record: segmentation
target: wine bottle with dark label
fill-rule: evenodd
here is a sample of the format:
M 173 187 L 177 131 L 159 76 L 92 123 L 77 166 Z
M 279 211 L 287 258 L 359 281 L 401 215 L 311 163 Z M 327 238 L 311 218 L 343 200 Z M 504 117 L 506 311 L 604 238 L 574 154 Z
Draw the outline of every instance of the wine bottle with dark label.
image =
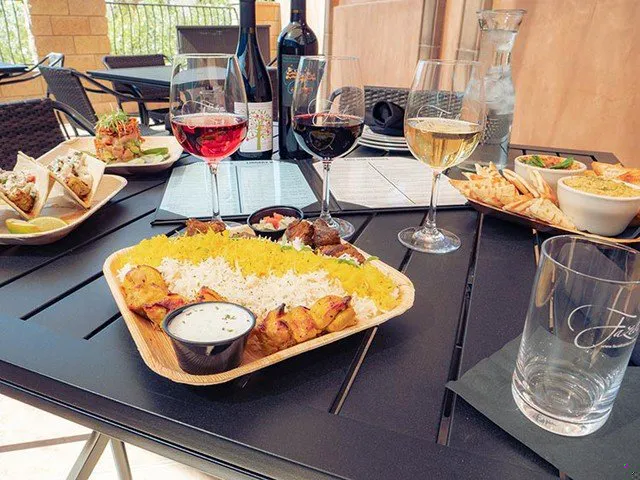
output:
M 309 154 L 299 146 L 294 135 L 291 119 L 291 108 L 295 83 L 300 56 L 307 55 L 316 55 L 318 51 L 318 42 L 316 36 L 306 22 L 306 0 L 292 0 L 290 22 L 283 30 L 278 39 L 278 55 L 277 59 L 278 67 L 279 131 L 279 152 L 280 158 L 296 159 L 309 158 Z
M 240 0 L 240 22 L 238 43 L 236 52 L 246 92 L 249 123 L 247 136 L 237 152 L 233 155 L 233 159 L 271 159 L 273 149 L 273 119 L 272 90 L 269 76 L 256 38 L 255 0 Z M 244 109 L 244 105 L 240 105 L 235 108 Z

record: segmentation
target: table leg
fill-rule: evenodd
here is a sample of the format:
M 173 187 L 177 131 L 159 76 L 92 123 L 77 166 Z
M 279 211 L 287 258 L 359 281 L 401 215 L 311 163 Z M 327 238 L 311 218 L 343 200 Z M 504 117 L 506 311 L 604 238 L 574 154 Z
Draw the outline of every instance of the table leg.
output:
M 91 474 L 102 454 L 109 440 L 108 437 L 97 432 L 93 431 L 84 446 L 79 456 L 67 477 L 67 480 L 87 480 Z
M 132 480 L 132 476 L 124 443 L 122 441 L 112 438 L 110 442 L 114 460 L 119 480 Z

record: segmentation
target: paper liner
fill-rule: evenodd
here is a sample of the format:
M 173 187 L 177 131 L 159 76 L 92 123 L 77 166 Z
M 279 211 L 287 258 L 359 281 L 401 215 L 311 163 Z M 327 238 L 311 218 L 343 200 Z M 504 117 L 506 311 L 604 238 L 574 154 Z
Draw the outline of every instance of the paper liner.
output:
M 395 308 L 370 319 L 359 319 L 357 324 L 338 332 L 328 333 L 269 355 L 255 354 L 246 349 L 241 365 L 233 369 L 220 373 L 204 375 L 195 375 L 184 372 L 179 366 L 175 352 L 168 336 L 150 322 L 129 309 L 118 279 L 115 265 L 117 258 L 132 247 L 116 251 L 106 259 L 103 268 L 105 278 L 141 356 L 149 368 L 160 375 L 175 382 L 199 386 L 203 386 L 223 383 L 282 361 L 300 354 L 323 346 L 380 324 L 400 315 L 413 306 L 415 291 L 413 284 L 405 275 L 379 260 L 371 261 L 373 265 L 387 275 L 395 284 L 398 289 L 399 301 Z M 370 256 L 359 249 L 366 257 Z
M 61 185 L 66 195 L 74 201 L 86 209 L 90 209 L 94 197 L 104 173 L 105 167 L 105 163 L 94 157 L 83 152 L 80 152 L 87 166 L 88 171 L 93 180 L 92 187 L 90 192 L 85 199 L 78 197 L 66 184 L 63 179 L 62 179 L 46 168 L 52 178 Z M 48 160 L 47 166 L 55 160 L 55 158 Z M 78 151 L 70 148 L 69 153 L 76 152 Z
M 81 225 L 104 206 L 127 185 L 127 181 L 123 177 L 105 174 L 95 195 L 92 207 L 88 210 L 63 196 L 61 188 L 57 199 L 64 199 L 63 204 L 58 205 L 54 198 L 57 187 L 53 189 L 46 204 L 40 214 L 59 218 L 67 222 L 66 226 L 58 229 L 26 234 L 9 233 L 5 225 L 5 220 L 14 215 L 11 209 L 0 209 L 0 245 L 39 245 L 50 244 L 63 238 Z
M 35 175 L 35 184 L 37 192 L 36 200 L 33 207 L 30 212 L 25 212 L 10 200 L 4 193 L 0 192 L 0 198 L 17 212 L 24 220 L 30 220 L 37 217 L 44 206 L 55 181 L 50 178 L 48 170 L 33 160 L 34 159 L 19 151 L 16 164 L 12 171 L 22 171 L 29 172 Z

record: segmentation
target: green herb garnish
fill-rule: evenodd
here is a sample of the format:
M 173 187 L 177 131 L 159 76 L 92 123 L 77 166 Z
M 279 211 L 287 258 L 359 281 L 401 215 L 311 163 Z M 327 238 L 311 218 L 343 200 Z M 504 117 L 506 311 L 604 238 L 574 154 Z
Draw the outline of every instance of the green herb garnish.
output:
M 552 169 L 569 169 L 572 165 L 574 161 L 573 157 L 568 157 L 562 161 L 557 164 L 550 167 Z
M 96 127 L 100 129 L 107 129 L 117 133 L 119 126 L 124 127 L 129 122 L 129 118 L 125 112 L 118 110 L 119 111 L 110 112 L 100 115 L 97 123 Z
M 533 166 L 542 168 L 546 168 L 545 164 L 541 157 L 537 155 L 534 155 L 529 158 L 523 161 L 525 164 Z
M 145 150 L 142 150 L 141 153 L 143 155 L 161 155 L 163 156 L 168 154 L 169 150 L 167 147 L 156 147 L 158 148 L 153 148 Z
M 361 266 L 357 263 L 357 261 L 349 259 L 343 258 L 339 258 L 337 259 L 338 263 L 344 263 L 357 267 Z

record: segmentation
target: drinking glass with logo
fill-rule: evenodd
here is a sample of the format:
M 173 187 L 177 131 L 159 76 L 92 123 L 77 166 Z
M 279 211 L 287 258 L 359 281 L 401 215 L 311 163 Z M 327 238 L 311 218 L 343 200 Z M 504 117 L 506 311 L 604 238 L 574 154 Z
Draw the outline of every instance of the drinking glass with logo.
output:
M 174 57 L 170 95 L 170 118 L 173 134 L 184 149 L 207 164 L 207 181 L 211 185 L 212 220 L 221 220 L 217 176 L 219 163 L 238 149 L 246 136 L 248 123 L 245 91 L 241 75 L 235 55 L 223 54 L 181 54 Z M 226 222 L 227 226 L 238 226 L 236 222 Z
M 594 432 L 606 422 L 612 408 L 638 335 L 640 318 L 640 252 L 626 247 L 576 236 L 565 235 L 548 239 L 543 244 L 512 382 L 512 395 L 521 412 L 539 426 L 554 433 L 567 436 L 582 436 Z
M 408 146 L 414 157 L 430 166 L 432 171 L 431 197 L 428 215 L 424 226 L 407 228 L 398 233 L 398 238 L 401 243 L 411 249 L 427 253 L 447 253 L 460 248 L 460 239 L 452 233 L 436 227 L 436 208 L 439 180 L 445 170 L 461 163 L 469 157 L 481 139 L 485 118 L 484 83 L 478 62 L 468 61 L 423 60 L 418 63 L 405 110 L 404 132 Z
M 362 83 L 359 62 L 356 57 L 325 56 L 305 56 L 300 59 L 294 90 L 292 105 L 292 127 L 297 143 L 310 155 L 322 161 L 324 172 L 322 204 L 320 218 L 337 231 L 343 239 L 350 237 L 355 230 L 352 224 L 346 220 L 333 218 L 329 211 L 329 174 L 332 160 L 346 155 L 355 148 L 364 126 L 364 88 Z

